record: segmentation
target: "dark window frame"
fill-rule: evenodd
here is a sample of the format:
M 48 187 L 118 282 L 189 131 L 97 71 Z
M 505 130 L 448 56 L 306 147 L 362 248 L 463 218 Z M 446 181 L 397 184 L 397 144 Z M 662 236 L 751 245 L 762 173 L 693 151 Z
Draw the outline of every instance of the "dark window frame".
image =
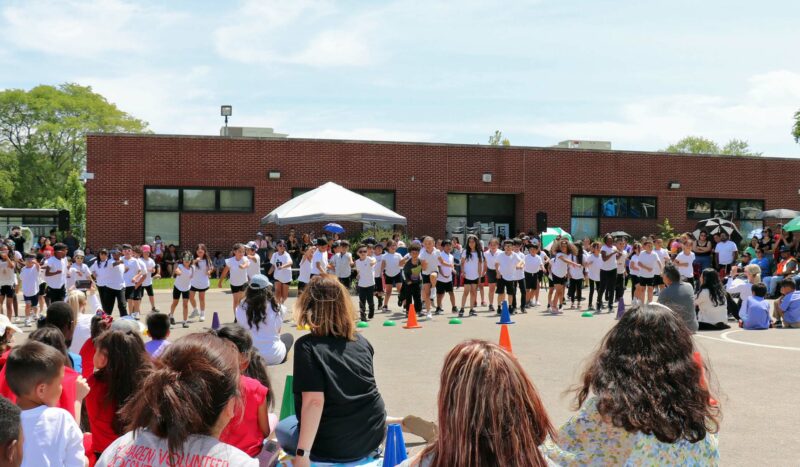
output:
M 740 208 L 742 202 L 751 203 L 761 203 L 761 209 L 763 212 L 765 205 L 765 201 L 762 199 L 753 199 L 747 198 L 741 199 L 719 198 L 693 197 L 686 197 L 686 213 L 687 219 L 700 220 L 710 218 L 718 217 L 715 211 L 714 201 L 729 202 L 736 202 L 736 207 L 732 219 L 737 220 L 756 221 L 761 219 L 741 217 L 740 214 L 741 213 Z M 707 202 L 710 206 L 710 211 L 707 215 L 705 214 L 698 215 L 690 212 L 690 208 L 697 202 Z
M 452 195 L 461 195 L 466 196 L 466 215 L 454 215 L 446 214 L 446 219 L 453 218 L 467 218 L 467 226 L 472 226 L 476 222 L 475 218 L 484 218 L 489 216 L 481 215 L 471 214 L 470 205 L 470 195 L 476 195 L 499 196 L 506 196 L 510 198 L 514 205 L 513 214 L 509 215 L 497 215 L 496 218 L 500 220 L 492 221 L 496 223 L 508 223 L 510 232 L 515 232 L 517 219 L 516 218 L 516 194 L 510 193 L 492 193 L 470 192 L 447 192 L 447 196 Z
M 144 211 L 176 212 L 201 213 L 253 213 L 255 209 L 254 202 L 254 187 L 224 187 L 202 186 L 165 186 L 145 185 L 143 192 L 143 201 Z M 215 205 L 214 209 L 184 209 L 184 190 L 215 190 Z M 158 208 L 148 208 L 147 203 L 147 191 L 151 189 L 174 190 L 178 190 L 178 205 L 177 209 L 169 208 L 162 209 Z M 220 192 L 223 190 L 238 191 L 246 191 L 250 193 L 250 209 L 222 209 L 220 203 Z
M 636 219 L 640 220 L 647 219 L 658 219 L 658 196 L 654 195 L 650 196 L 607 195 L 590 195 L 577 194 L 571 195 L 570 204 L 570 218 L 588 218 L 611 219 Z M 605 198 L 622 198 L 626 199 L 626 204 L 630 207 L 630 200 L 650 200 L 654 201 L 653 214 L 646 216 L 631 216 L 627 214 L 623 216 L 604 216 L 603 212 L 601 200 Z M 575 198 L 593 198 L 596 203 L 595 209 L 597 213 L 596 215 L 574 215 L 572 209 L 573 203 Z

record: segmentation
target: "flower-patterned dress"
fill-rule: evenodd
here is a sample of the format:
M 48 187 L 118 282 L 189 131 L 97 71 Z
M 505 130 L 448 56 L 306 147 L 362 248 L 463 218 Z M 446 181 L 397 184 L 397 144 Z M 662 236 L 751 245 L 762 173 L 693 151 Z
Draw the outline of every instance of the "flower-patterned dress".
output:
M 715 466 L 719 464 L 718 440 L 715 434 L 708 433 L 704 439 L 694 444 L 684 439 L 673 443 L 660 442 L 654 435 L 649 435 L 639 432 L 631 433 L 604 421 L 597 408 L 597 399 L 591 396 L 570 420 L 560 428 L 557 442 L 549 438 L 542 447 L 543 452 L 554 462 L 563 466 L 660 466 L 664 465 L 677 466 Z

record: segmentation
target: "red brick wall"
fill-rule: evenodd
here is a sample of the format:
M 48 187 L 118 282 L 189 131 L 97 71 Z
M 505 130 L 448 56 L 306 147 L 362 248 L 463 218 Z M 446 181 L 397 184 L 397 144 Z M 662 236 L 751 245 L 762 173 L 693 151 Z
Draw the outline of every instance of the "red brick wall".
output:
M 658 197 L 657 219 L 600 219 L 600 232 L 623 230 L 636 235 L 655 231 L 666 216 L 678 231 L 691 230 L 696 222 L 686 218 L 686 197 L 765 199 L 765 209 L 787 208 L 800 210 L 800 161 L 791 159 L 710 157 L 617 151 L 595 151 L 568 149 L 294 139 L 282 140 L 196 136 L 138 135 L 88 135 L 88 171 L 95 174 L 95 179 L 87 182 L 87 240 L 93 248 L 120 242 L 140 243 L 143 239 L 143 185 L 181 186 L 254 187 L 254 213 L 181 213 L 181 245 L 206 242 L 211 250 L 226 250 L 232 242 L 252 239 L 257 230 L 277 232 L 277 226 L 259 226 L 260 218 L 291 197 L 291 188 L 314 188 L 329 180 L 351 189 L 395 190 L 396 211 L 408 218 L 407 230 L 414 235 L 444 235 L 447 192 L 516 193 L 516 230 L 534 228 L 536 212 L 547 211 L 550 226 L 570 227 L 571 194 L 650 196 Z M 271 182 L 266 175 L 271 170 L 281 171 L 281 180 Z M 493 173 L 492 183 L 482 183 L 482 173 Z M 682 183 L 680 190 L 668 190 L 670 180 Z M 361 226 L 350 224 L 347 229 L 357 229 Z M 311 226 L 298 226 L 300 232 Z

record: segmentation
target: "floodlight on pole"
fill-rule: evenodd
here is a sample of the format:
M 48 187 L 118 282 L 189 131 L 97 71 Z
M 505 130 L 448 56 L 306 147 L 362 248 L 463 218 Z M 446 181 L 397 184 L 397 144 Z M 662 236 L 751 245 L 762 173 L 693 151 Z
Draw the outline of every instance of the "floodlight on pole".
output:
M 226 137 L 229 136 L 228 129 L 228 117 L 232 116 L 232 106 L 230 105 L 222 105 L 220 109 L 220 115 L 224 117 L 225 128 L 225 132 L 224 132 Z

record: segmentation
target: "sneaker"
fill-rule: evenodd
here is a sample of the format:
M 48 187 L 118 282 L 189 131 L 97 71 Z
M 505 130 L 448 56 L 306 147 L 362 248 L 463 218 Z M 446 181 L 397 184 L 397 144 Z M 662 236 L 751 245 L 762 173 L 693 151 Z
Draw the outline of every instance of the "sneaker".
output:
M 140 320 L 140 313 L 138 312 L 133 312 L 132 315 L 133 319 L 138 320 L 136 321 Z
M 190 319 L 198 318 L 199 316 L 199 311 L 196 309 L 194 309 L 189 316 L 189 320 Z
M 594 311 L 594 307 L 590 304 L 588 308 L 588 311 Z
M 176 323 L 175 318 L 174 320 L 174 316 L 170 315 L 169 318 L 170 323 L 171 325 L 175 325 Z
M 370 310 L 370 311 L 368 315 L 368 320 L 371 320 L 374 316 L 374 310 Z
M 383 314 L 384 313 L 388 313 L 389 311 L 388 307 L 386 306 L 385 305 L 382 309 Z
M 160 311 L 159 309 L 154 307 L 155 308 L 152 308 L 150 312 L 153 313 L 159 313 Z
M 778 319 L 774 324 L 775 328 L 783 328 L 783 324 L 781 319 Z
M 488 309 L 491 313 L 491 311 L 495 311 L 495 309 L 493 305 L 489 305 Z
M 458 312 L 458 317 L 463 317 L 464 315 L 464 308 L 461 308 Z
M 204 322 L 205 320 L 205 312 L 203 311 L 200 312 L 199 320 L 200 322 Z
M 455 306 L 452 307 L 452 312 L 455 313 L 459 312 L 459 308 Z M 461 309 L 462 313 L 463 311 L 463 306 Z
M 31 325 L 31 320 L 30 318 L 26 318 L 24 321 L 24 327 L 30 327 Z
M 189 328 L 189 324 L 188 321 L 183 321 L 182 323 L 182 327 L 185 328 Z
M 527 314 L 527 311 L 525 306 L 523 306 L 522 308 L 521 306 L 520 312 L 523 314 Z
M 435 315 L 441 315 L 443 313 L 443 309 L 441 307 L 437 307 L 434 312 Z
M 469 312 L 469 316 L 476 316 L 478 315 L 474 308 L 471 308 Z
M 430 311 L 429 311 L 426 316 L 428 320 L 431 320 L 432 319 L 432 315 Z
M 367 317 L 366 313 L 362 312 L 360 314 L 360 321 L 364 322 L 367 321 Z
M 482 303 L 481 301 L 481 306 L 486 306 L 487 304 L 484 300 Z M 490 312 L 491 310 L 491 304 L 490 306 Z
M 534 300 L 533 302 L 533 306 L 535 307 L 540 305 L 541 304 L 537 301 L 539 300 Z

